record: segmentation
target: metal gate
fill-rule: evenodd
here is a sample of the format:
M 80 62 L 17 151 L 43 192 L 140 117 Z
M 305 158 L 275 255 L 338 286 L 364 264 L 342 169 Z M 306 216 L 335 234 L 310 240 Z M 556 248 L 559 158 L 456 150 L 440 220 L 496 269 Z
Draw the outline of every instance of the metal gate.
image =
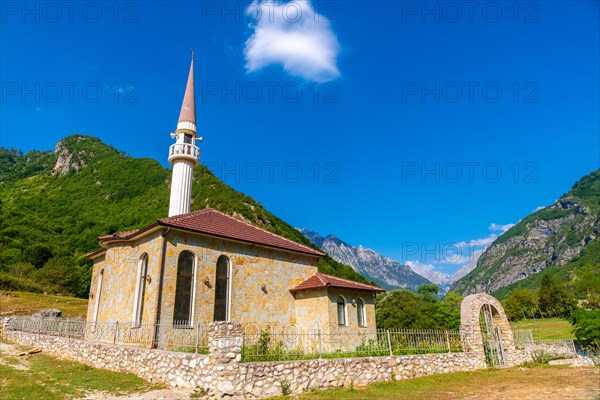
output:
M 505 359 L 501 333 L 499 326 L 494 321 L 492 307 L 490 304 L 484 304 L 481 309 L 479 319 L 486 362 L 491 367 L 499 367 L 505 365 Z

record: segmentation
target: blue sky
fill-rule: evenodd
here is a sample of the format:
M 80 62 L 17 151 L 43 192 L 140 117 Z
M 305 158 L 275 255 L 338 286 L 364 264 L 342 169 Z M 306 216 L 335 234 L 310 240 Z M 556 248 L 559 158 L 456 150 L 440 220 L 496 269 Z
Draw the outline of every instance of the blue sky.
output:
M 166 166 L 171 133 L 175 128 L 187 76 L 191 47 L 196 51 L 197 116 L 200 135 L 204 137 L 201 160 L 229 185 L 250 195 L 292 225 L 338 236 L 351 244 L 360 244 L 413 265 L 451 273 L 472 262 L 484 244 L 538 207 L 551 204 L 579 178 L 600 166 L 599 113 L 599 7 L 597 1 L 476 2 L 348 1 L 258 3 L 227 1 L 160 1 L 82 2 L 73 7 L 61 2 L 2 2 L 0 50 L 2 91 L 0 123 L 0 144 L 5 147 L 50 150 L 58 140 L 72 133 L 91 134 L 135 157 L 153 157 Z

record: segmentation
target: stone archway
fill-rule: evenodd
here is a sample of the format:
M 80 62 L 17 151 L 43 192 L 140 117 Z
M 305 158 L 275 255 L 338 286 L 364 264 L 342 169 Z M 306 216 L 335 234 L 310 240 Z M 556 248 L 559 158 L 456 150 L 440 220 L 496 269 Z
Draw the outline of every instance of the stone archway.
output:
M 497 367 L 507 365 L 507 356 L 514 354 L 515 348 L 513 333 L 501 303 L 493 297 L 484 293 L 480 293 L 467 296 L 463 301 L 461 305 L 461 329 L 463 336 L 464 350 L 479 353 L 481 356 L 490 367 Z

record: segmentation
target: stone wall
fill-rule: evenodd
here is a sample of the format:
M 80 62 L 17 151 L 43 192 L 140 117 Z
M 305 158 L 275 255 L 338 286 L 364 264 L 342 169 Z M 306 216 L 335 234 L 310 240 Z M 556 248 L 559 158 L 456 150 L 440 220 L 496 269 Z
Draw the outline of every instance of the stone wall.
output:
M 294 361 L 241 363 L 242 330 L 240 323 L 230 322 L 212 323 L 209 329 L 209 355 L 183 353 L 91 342 L 76 339 L 4 330 L 6 338 L 25 345 L 40 347 L 47 353 L 63 358 L 74 360 L 94 367 L 135 374 L 148 381 L 175 387 L 202 388 L 211 399 L 227 397 L 241 399 L 269 397 L 282 394 L 282 385 L 289 386 L 290 394 L 298 394 L 308 390 L 354 385 L 364 385 L 376 382 L 415 378 L 428 375 L 461 371 L 470 371 L 485 368 L 485 364 L 478 355 L 471 353 L 452 353 L 400 356 L 329 359 Z
M 103 343 L 10 330 L 11 324 L 7 323 L 4 330 L 5 337 L 18 343 L 42 348 L 45 352 L 60 357 L 75 360 L 94 367 L 135 374 L 148 381 L 174 387 L 195 388 L 201 389 L 210 398 L 252 399 L 281 395 L 285 386 L 290 394 L 298 394 L 308 390 L 354 385 L 364 385 L 376 382 L 415 378 L 435 374 L 476 370 L 486 368 L 485 358 L 480 344 L 481 334 L 474 339 L 478 331 L 467 334 L 466 327 L 476 325 L 474 315 L 478 315 L 482 303 L 489 300 L 482 296 L 470 297 L 470 301 L 463 305 L 463 330 L 466 352 L 397 356 L 241 363 L 241 354 L 243 339 L 242 324 L 238 322 L 214 322 L 208 325 L 208 355 L 174 352 Z M 532 360 L 536 351 L 542 351 L 558 357 L 576 357 L 575 349 L 572 342 L 526 343 L 515 346 L 510 328 L 503 318 L 499 318 L 504 333 L 506 366 L 518 365 Z M 495 304 L 499 317 L 505 317 L 501 305 Z

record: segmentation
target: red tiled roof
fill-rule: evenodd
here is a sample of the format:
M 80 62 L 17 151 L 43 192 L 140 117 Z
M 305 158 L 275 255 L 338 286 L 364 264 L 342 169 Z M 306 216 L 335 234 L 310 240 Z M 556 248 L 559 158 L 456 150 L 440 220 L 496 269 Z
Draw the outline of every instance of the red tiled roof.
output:
M 297 286 L 289 290 L 293 293 L 297 291 L 304 290 L 327 287 L 342 288 L 375 292 L 385 292 L 385 290 L 379 287 L 353 281 L 321 273 L 317 273 Z
M 157 220 L 159 225 L 168 226 L 221 237 L 239 240 L 246 242 L 268 246 L 312 255 L 321 257 L 326 255 L 322 252 L 270 232 L 210 208 L 206 208 L 198 211 Z
M 117 240 L 128 240 L 157 226 L 164 226 L 226 238 L 232 239 L 255 244 L 287 250 L 320 257 L 325 256 L 325 253 L 275 234 L 210 208 L 205 209 L 184 214 L 160 219 L 154 224 L 142 229 L 102 236 L 98 237 L 99 242 Z

